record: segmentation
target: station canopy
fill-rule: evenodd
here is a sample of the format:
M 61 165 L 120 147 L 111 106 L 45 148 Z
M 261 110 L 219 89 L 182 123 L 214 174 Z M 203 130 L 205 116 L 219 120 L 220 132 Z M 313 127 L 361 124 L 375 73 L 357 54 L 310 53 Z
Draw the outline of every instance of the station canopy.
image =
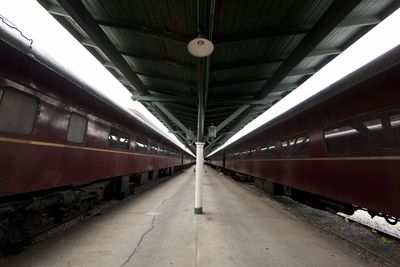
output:
M 195 139 L 198 125 L 207 127 L 213 124 L 217 127 L 217 137 L 206 144 L 205 153 L 210 152 L 301 84 L 317 71 L 400 6 L 400 1 L 392 0 L 297 0 L 260 0 L 256 1 L 228 0 L 39 0 L 42 6 L 50 13 L 115 76 L 132 93 L 133 99 L 140 101 L 183 143 L 188 143 L 187 135 Z M 214 43 L 214 51 L 209 57 L 197 58 L 188 53 L 187 44 L 200 34 Z M 204 107 L 203 120 L 198 124 L 198 105 Z

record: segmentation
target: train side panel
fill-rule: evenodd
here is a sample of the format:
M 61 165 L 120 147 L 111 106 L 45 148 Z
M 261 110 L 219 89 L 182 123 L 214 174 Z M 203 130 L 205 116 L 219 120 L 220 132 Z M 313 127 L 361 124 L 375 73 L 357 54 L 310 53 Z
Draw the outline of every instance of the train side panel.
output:
M 398 176 L 400 169 L 400 63 L 334 96 L 315 105 L 288 119 L 278 122 L 272 126 L 264 126 L 225 149 L 225 169 L 264 179 L 330 199 L 357 206 L 368 210 L 393 216 L 400 217 L 400 206 L 398 202 L 400 183 Z M 308 146 L 308 150 L 303 153 L 285 154 L 286 147 L 291 142 L 296 143 L 298 139 L 289 142 L 291 137 L 305 135 L 304 139 Z M 349 136 L 340 141 L 329 143 L 328 137 L 336 135 Z M 274 153 L 263 153 L 271 147 L 274 149 Z M 252 148 L 256 148 L 256 153 L 252 154 Z
M 189 164 L 193 161 L 183 151 L 170 141 L 151 130 L 142 123 L 108 106 L 97 98 L 84 91 L 53 72 L 30 57 L 23 55 L 5 44 L 0 43 L 2 65 L 0 67 L 0 102 L 7 91 L 13 91 L 36 100 L 38 104 L 32 132 L 25 134 L 18 134 L 7 132 L 0 132 L 0 197 L 71 185 L 88 183 L 102 179 L 145 172 Z M 87 124 L 83 142 L 74 143 L 67 140 L 68 129 L 72 113 L 87 119 Z M 115 148 L 108 146 L 112 127 L 130 135 L 130 145 L 126 148 Z M 146 151 L 137 151 L 135 145 L 137 138 L 147 145 Z M 157 145 L 158 151 L 150 151 L 150 145 Z M 185 154 L 185 161 L 179 156 L 177 151 Z

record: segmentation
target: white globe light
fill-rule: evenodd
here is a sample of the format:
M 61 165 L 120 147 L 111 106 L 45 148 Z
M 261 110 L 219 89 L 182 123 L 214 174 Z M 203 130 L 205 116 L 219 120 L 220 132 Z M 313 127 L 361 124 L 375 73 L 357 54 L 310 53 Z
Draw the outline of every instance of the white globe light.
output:
M 214 48 L 214 46 L 212 42 L 207 39 L 199 37 L 192 40 L 188 43 L 187 48 L 190 54 L 196 57 L 204 57 L 208 56 L 213 52 Z

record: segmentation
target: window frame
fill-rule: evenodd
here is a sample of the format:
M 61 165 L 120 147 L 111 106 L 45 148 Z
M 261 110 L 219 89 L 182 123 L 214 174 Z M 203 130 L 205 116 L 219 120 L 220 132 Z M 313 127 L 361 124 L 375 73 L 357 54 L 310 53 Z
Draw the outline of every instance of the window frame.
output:
M 42 102 L 40 98 L 35 95 L 19 90 L 16 88 L 8 86 L 6 86 L 0 88 L 0 106 L 2 105 L 1 104 L 4 99 L 5 94 L 9 91 L 13 91 L 19 94 L 24 95 L 33 99 L 37 102 L 36 110 L 35 113 L 31 130 L 28 134 L 24 134 L 12 132 L 8 132 L 2 131 L 0 129 L 0 134 L 5 135 L 14 136 L 18 136 L 29 137 L 33 135 L 36 127 L 37 125 L 38 118 L 41 110 Z
M 391 106 L 388 107 L 362 113 L 345 119 L 339 120 L 329 123 L 322 127 L 322 133 L 325 151 L 327 156 L 336 156 L 340 155 L 347 156 L 373 155 L 394 154 L 399 153 L 400 148 L 391 150 L 372 150 L 373 145 L 371 143 L 371 135 L 368 135 L 368 151 L 351 151 L 351 147 L 349 141 L 347 141 L 347 151 L 343 152 L 332 152 L 332 149 L 329 149 L 328 140 L 325 133 L 332 130 L 342 128 L 348 127 L 357 132 L 356 134 L 363 136 L 358 130 L 353 127 L 354 125 L 359 124 L 363 125 L 364 127 L 369 128 L 365 123 L 375 120 L 380 120 L 382 128 L 383 127 L 383 119 L 385 114 L 388 117 L 390 125 L 390 117 L 400 114 L 400 106 Z M 394 129 L 392 126 L 391 124 L 391 128 Z
M 272 142 L 266 143 L 268 142 L 264 142 L 264 144 L 260 145 L 259 148 L 259 157 L 262 158 L 271 158 L 275 157 L 278 150 L 276 144 Z M 263 151 L 270 151 L 270 153 L 267 153 Z
M 282 156 L 285 157 L 291 158 L 294 157 L 310 157 L 311 151 L 311 139 L 310 135 L 308 131 L 304 131 L 302 132 L 290 135 L 287 136 L 279 139 L 279 143 L 281 151 L 282 151 Z M 283 145 L 283 142 L 290 142 L 291 139 L 299 138 L 300 137 L 305 137 L 305 140 L 309 139 L 308 144 L 308 149 L 307 153 L 303 154 L 288 154 L 287 151 Z M 304 141 L 303 143 L 300 145 L 304 145 Z M 275 149 L 277 149 L 276 147 L 275 145 Z
M 107 143 L 107 147 L 110 149 L 114 149 L 119 150 L 126 151 L 130 150 L 131 146 L 130 147 L 130 142 L 132 138 L 130 131 L 129 133 L 122 130 L 120 130 L 120 128 L 115 127 L 112 125 L 111 125 L 108 132 Z M 127 147 L 118 147 L 110 146 L 110 140 L 111 132 L 113 129 L 116 130 L 116 131 L 128 136 L 128 138 Z
M 70 112 L 70 116 L 68 122 L 67 130 L 65 139 L 67 143 L 78 145 L 84 145 L 86 142 L 87 132 L 89 121 L 89 119 L 87 117 L 80 114 L 76 112 Z M 86 119 L 86 123 L 84 135 L 83 140 L 83 142 L 79 143 L 68 140 L 68 133 L 70 128 L 70 124 L 72 117 L 73 113 L 74 114 L 81 117 Z
M 134 139 L 134 145 L 135 143 L 134 149 L 133 149 L 135 153 L 144 154 L 149 154 L 149 143 L 147 139 L 148 138 L 143 137 L 139 135 L 136 135 Z M 138 147 L 138 143 L 142 144 L 145 146 L 139 150 L 137 147 Z
M 150 143 L 150 154 L 155 155 L 155 156 L 160 155 L 159 146 L 157 143 Z

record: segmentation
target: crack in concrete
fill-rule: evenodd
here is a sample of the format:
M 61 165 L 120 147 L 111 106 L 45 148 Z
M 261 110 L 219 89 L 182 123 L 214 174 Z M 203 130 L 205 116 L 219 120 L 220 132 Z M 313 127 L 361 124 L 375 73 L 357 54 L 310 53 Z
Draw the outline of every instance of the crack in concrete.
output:
M 194 252 L 193 263 L 193 267 L 197 267 L 199 263 L 199 226 L 200 220 L 199 222 L 199 217 L 195 215 L 193 223 L 194 231 Z
M 144 239 L 145 236 L 155 228 L 154 224 L 157 215 L 153 215 L 153 217 L 150 226 L 141 236 L 138 243 L 137 244 L 132 252 L 129 256 L 120 266 L 121 267 L 125 266 L 134 256 L 136 254 L 137 250 L 141 244 Z M 166 202 L 175 196 L 179 193 L 180 193 L 180 189 L 184 186 L 185 186 L 185 182 L 174 194 L 168 197 L 161 202 L 160 205 L 157 206 L 155 210 L 159 210 Z
M 179 193 L 181 192 L 178 190 L 176 191 L 178 192 L 176 192 L 172 195 L 162 201 L 162 203 L 155 209 L 157 210 L 161 208 L 166 202 L 175 196 Z M 181 189 L 182 185 L 181 187 L 178 189 Z
M 125 262 L 120 265 L 120 267 L 122 267 L 130 261 L 133 257 L 137 251 L 138 248 L 141 244 L 144 239 L 144 238 L 148 233 L 154 229 L 154 223 L 156 216 L 155 214 L 152 219 L 150 228 L 145 231 L 142 235 L 138 242 L 133 251 L 129 256 Z
M 198 250 L 199 248 L 198 243 L 199 237 L 197 227 L 197 222 L 195 226 L 196 227 L 195 238 L 195 246 L 194 259 L 193 266 L 196 267 L 198 266 Z

